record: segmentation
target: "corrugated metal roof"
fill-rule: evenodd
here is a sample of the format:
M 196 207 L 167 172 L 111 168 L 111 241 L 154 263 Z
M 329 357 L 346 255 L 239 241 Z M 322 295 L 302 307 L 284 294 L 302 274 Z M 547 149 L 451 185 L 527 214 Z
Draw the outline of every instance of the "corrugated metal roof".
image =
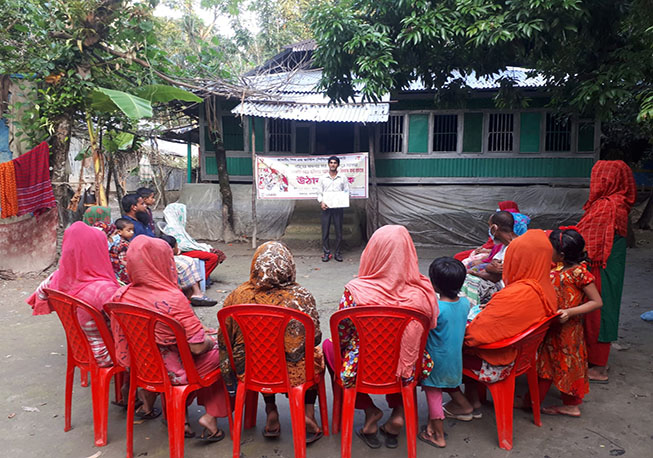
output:
M 322 76 L 322 69 L 309 69 L 290 72 L 254 75 L 246 78 L 246 83 L 266 95 L 250 98 L 235 107 L 231 112 L 238 115 L 309 121 L 363 122 L 386 122 L 388 118 L 390 94 L 385 94 L 379 103 L 364 103 L 358 90 L 352 102 L 337 104 L 332 103 L 324 93 L 316 88 Z M 488 77 L 477 77 L 474 72 L 464 75 L 457 71 L 452 72 L 450 82 L 460 79 L 471 89 L 499 89 L 501 80 L 508 78 L 514 81 L 515 86 L 522 88 L 537 88 L 545 86 L 546 82 L 542 75 L 528 76 L 531 70 L 519 67 L 507 67 L 506 69 Z M 423 91 L 427 89 L 421 80 L 416 80 L 403 90 L 410 91 Z
M 456 80 L 461 80 L 468 87 L 474 89 L 499 89 L 501 80 L 511 79 L 515 87 L 524 88 L 538 88 L 546 86 L 546 79 L 541 75 L 537 74 L 533 76 L 528 75 L 534 70 L 520 67 L 505 67 L 507 68 L 489 76 L 477 76 L 475 72 L 464 75 L 457 71 L 453 71 L 447 83 L 450 83 Z M 421 91 L 426 90 L 422 80 L 420 79 L 413 82 L 404 90 L 411 91 Z
M 249 101 L 242 103 L 233 109 L 232 113 L 249 116 L 320 122 L 345 122 L 372 123 L 387 122 L 389 109 L 389 103 L 335 104 L 319 104 L 284 102 L 265 102 Z
M 384 95 L 379 103 L 368 103 L 363 101 L 360 94 L 355 95 L 354 100 L 348 103 L 332 103 L 324 93 L 315 89 L 322 75 L 321 69 L 311 69 L 293 72 L 255 75 L 247 78 L 247 83 L 258 90 L 269 95 L 268 97 L 252 97 L 233 108 L 232 113 L 240 115 L 309 121 L 318 121 L 375 123 L 388 121 L 390 94 Z

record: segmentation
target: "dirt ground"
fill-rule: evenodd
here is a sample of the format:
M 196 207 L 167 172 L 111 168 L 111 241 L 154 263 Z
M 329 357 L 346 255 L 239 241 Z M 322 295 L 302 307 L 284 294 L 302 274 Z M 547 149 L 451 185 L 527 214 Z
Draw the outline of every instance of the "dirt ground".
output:
M 653 457 L 653 382 L 653 361 L 650 355 L 653 344 L 653 324 L 641 321 L 640 314 L 653 308 L 650 291 L 653 266 L 653 243 L 643 239 L 637 249 L 629 249 L 619 338 L 610 358 L 610 384 L 593 386 L 583 405 L 581 418 L 543 416 L 543 426 L 539 428 L 532 423 L 532 415 L 522 411 L 514 411 L 514 449 L 509 453 L 498 448 L 494 415 L 491 405 L 483 406 L 483 419 L 466 423 L 447 420 L 445 426 L 448 436 L 446 449 L 437 451 L 418 441 L 419 456 L 466 457 L 607 457 L 612 456 Z M 56 315 L 33 317 L 25 300 L 42 280 L 43 276 L 0 282 L 0 386 L 0 431 L 2 456 L 16 458 L 42 456 L 65 457 L 120 457 L 125 455 L 125 412 L 115 405 L 109 408 L 108 444 L 100 449 L 93 446 L 91 389 L 80 387 L 77 372 L 73 396 L 73 430 L 64 433 L 65 335 Z M 356 274 L 361 250 L 346 252 L 344 263 L 321 263 L 318 249 L 306 245 L 293 247 L 297 265 L 297 280 L 315 295 L 319 308 L 323 335 L 328 336 L 328 319 L 336 309 L 344 284 Z M 258 426 L 243 433 L 242 455 L 248 457 L 293 457 L 288 401 L 278 395 L 282 426 L 282 439 L 268 442 L 260 435 L 264 419 L 263 401 L 259 402 Z M 229 258 L 211 276 L 215 282 L 207 294 L 222 301 L 230 291 L 247 278 L 253 249 L 243 244 L 217 245 Z M 167 429 L 158 419 L 134 426 L 134 456 L 168 457 Z M 207 445 L 195 439 L 187 439 L 185 445 L 186 457 L 231 457 L 231 440 Z M 307 449 L 308 457 L 339 456 L 340 439 L 339 435 L 324 438 Z M 443 247 L 438 249 L 418 249 L 421 269 L 424 273 L 434 256 L 454 253 L 458 248 Z M 373 452 L 380 457 L 406 456 L 405 437 L 402 433 L 398 450 L 382 448 Z M 217 327 L 216 307 L 196 309 L 198 316 L 207 325 Z M 191 408 L 191 424 L 198 434 L 200 409 L 195 404 Z M 353 454 L 372 452 L 358 438 L 353 437 Z M 420 424 L 425 423 L 427 414 L 425 398 L 419 393 Z M 544 405 L 557 402 L 555 393 L 550 393 Z M 355 428 L 362 424 L 362 414 L 356 413 Z M 516 390 L 523 392 L 526 387 L 521 379 Z M 220 420 L 220 427 L 228 429 L 227 420 Z M 331 403 L 331 392 L 327 382 L 328 398 Z M 380 398 L 378 405 L 386 406 Z

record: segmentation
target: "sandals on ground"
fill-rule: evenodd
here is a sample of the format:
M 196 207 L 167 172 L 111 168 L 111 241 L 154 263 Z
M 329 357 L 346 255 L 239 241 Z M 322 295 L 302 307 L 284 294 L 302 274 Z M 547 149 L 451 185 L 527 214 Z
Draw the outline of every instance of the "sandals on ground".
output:
M 206 433 L 211 431 L 206 428 L 204 428 L 203 432 L 199 439 L 200 440 L 207 442 L 218 442 L 224 439 L 225 435 L 224 431 L 218 428 L 216 432 L 211 434 L 207 436 Z
M 161 411 L 161 410 L 155 407 L 151 407 L 153 408 L 148 412 L 144 412 L 141 408 L 141 410 L 135 412 L 135 416 L 143 420 L 151 420 L 156 418 L 160 416 L 162 412 Z
M 394 434 L 390 433 L 385 429 L 385 425 L 381 425 L 379 428 L 380 433 L 385 437 L 385 447 L 393 449 L 398 447 L 398 434 Z
M 369 447 L 373 449 L 377 449 L 381 447 L 381 443 L 378 438 L 376 433 L 372 434 L 367 434 L 363 432 L 362 428 L 357 430 L 356 431 L 356 435 Z

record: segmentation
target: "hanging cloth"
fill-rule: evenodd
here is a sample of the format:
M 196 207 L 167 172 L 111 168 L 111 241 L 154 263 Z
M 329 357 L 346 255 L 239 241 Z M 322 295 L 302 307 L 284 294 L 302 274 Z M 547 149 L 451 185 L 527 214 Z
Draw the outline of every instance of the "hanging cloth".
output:
M 49 148 L 47 142 L 43 142 L 37 147 L 13 160 L 15 169 L 16 182 L 18 202 L 18 215 L 22 215 L 28 213 L 33 213 L 43 209 L 56 207 L 56 203 L 52 189 L 49 173 Z
M 18 212 L 18 203 L 15 170 L 13 161 L 10 161 L 0 164 L 0 198 L 1 218 L 6 218 L 16 216 Z

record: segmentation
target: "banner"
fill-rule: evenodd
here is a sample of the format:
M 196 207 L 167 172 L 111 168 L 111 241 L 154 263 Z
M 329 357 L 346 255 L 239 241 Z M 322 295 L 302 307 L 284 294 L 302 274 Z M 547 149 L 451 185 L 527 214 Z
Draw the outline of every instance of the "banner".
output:
M 328 174 L 328 156 L 262 156 L 256 155 L 256 164 L 255 177 L 257 185 L 257 199 L 317 199 L 318 185 L 320 178 Z M 362 199 L 368 197 L 368 153 L 336 155 L 340 160 L 338 173 L 346 177 L 349 182 L 351 199 Z

